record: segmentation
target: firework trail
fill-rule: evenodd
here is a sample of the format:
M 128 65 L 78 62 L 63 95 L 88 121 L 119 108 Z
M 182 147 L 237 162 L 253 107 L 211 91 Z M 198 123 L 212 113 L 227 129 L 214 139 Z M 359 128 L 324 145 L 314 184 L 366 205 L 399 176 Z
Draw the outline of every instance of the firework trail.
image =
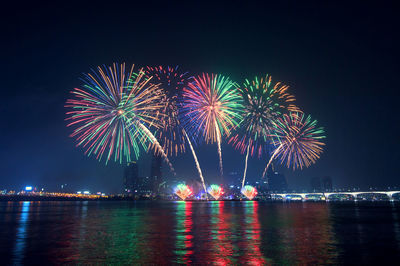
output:
M 242 188 L 244 187 L 245 181 L 247 170 L 248 161 L 249 151 L 250 145 L 247 146 L 247 151 L 245 159 L 245 165 L 243 177 L 242 184 Z
M 162 156 L 169 167 L 171 172 L 176 176 L 176 173 L 172 164 L 169 160 L 167 155 L 164 151 L 163 147 L 160 145 L 158 141 L 148 128 L 143 125 L 144 124 L 139 123 L 139 126 L 147 135 L 152 140 L 150 141 L 154 144 L 158 151 Z
M 221 140 L 221 136 L 219 131 L 217 131 L 217 149 L 219 157 L 219 162 L 220 176 L 223 177 L 223 166 L 222 155 Z
M 180 101 L 183 87 L 189 82 L 187 72 L 183 73 L 178 71 L 178 65 L 175 68 L 158 66 L 159 67 L 147 67 L 146 73 L 153 76 L 153 81 L 160 83 L 161 88 L 165 94 L 163 101 L 165 101 L 165 107 L 161 111 L 164 115 L 166 119 L 164 118 L 162 130 L 157 132 L 157 137 L 163 143 L 162 147 L 167 155 L 176 155 L 180 152 L 181 153 L 185 152 L 185 139 L 187 140 L 193 155 L 195 162 L 205 193 L 206 193 L 206 188 L 200 165 L 193 147 L 188 136 L 180 123 L 179 119 Z
M 288 111 L 298 111 L 298 108 L 294 105 L 295 97 L 288 93 L 288 86 L 284 85 L 279 82 L 273 84 L 271 76 L 267 75 L 260 78 L 256 77 L 251 81 L 246 79 L 243 85 L 239 90 L 239 94 L 242 99 L 244 110 L 242 118 L 237 131 L 229 141 L 237 149 L 243 154 L 246 150 L 245 165 L 245 169 L 242 184 L 242 188 L 245 182 L 247 162 L 249 153 L 252 157 L 255 153 L 260 158 L 266 152 L 268 144 L 272 142 L 271 137 L 274 126 L 273 122 L 284 113 Z
M 274 151 L 269 160 L 266 167 L 265 168 L 262 175 L 262 178 L 264 178 L 266 174 L 269 167 L 269 166 L 275 157 L 282 148 L 282 144 L 280 144 Z M 267 184 L 269 184 L 269 180 L 267 178 Z
M 127 71 L 123 62 L 120 66 L 114 63 L 111 67 L 98 67 L 96 71 L 84 75 L 82 88 L 76 88 L 71 92 L 74 98 L 67 100 L 65 107 L 73 109 L 65 114 L 69 117 L 65 118 L 72 121 L 66 126 L 78 126 L 71 135 L 78 140 L 77 146 L 83 146 L 87 155 L 96 154 L 96 159 L 101 160 L 106 153 L 106 164 L 114 156 L 114 161 L 127 162 L 139 157 L 140 147 L 146 148 L 146 142 L 151 140 L 138 124 L 148 124 L 157 127 L 161 126 L 156 122 L 161 118 L 158 111 L 162 106 L 160 100 L 163 95 L 158 86 L 150 83 L 148 79 L 144 78 L 144 72 L 134 73 L 134 65 Z
M 220 75 L 208 74 L 203 74 L 194 78 L 183 91 L 183 121 L 187 128 L 188 133 L 195 135 L 201 133 L 207 143 L 212 143 L 217 142 L 220 165 L 220 173 L 222 178 L 223 173 L 222 162 L 221 139 L 224 134 L 229 136 L 232 129 L 237 126 L 241 117 L 242 106 L 240 97 L 237 91 L 237 84 L 231 81 L 230 79 Z
M 208 199 L 207 194 L 207 192 L 205 182 L 202 173 L 202 171 L 195 152 L 191 142 L 186 132 L 184 131 L 183 131 L 185 135 L 188 142 L 190 148 L 192 152 L 199 175 L 202 182 L 203 188 L 206 195 L 206 199 Z
M 275 130 L 273 141 L 275 146 L 277 146 L 270 160 L 271 162 L 275 157 L 279 158 L 281 165 L 285 162 L 287 167 L 295 170 L 299 168 L 308 167 L 319 159 L 323 151 L 322 146 L 326 145 L 321 140 L 325 138 L 323 127 L 317 127 L 317 120 L 312 121 L 311 116 L 305 116 L 304 113 L 292 112 L 284 115 L 276 121 L 274 122 Z M 269 162 L 264 172 L 266 172 L 270 163 Z

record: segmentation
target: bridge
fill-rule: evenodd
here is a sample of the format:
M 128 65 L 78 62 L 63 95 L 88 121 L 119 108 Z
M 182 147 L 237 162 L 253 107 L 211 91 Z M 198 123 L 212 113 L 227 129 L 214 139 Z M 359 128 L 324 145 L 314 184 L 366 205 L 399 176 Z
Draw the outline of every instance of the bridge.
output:
M 334 195 L 341 196 L 339 195 L 348 196 L 352 196 L 357 201 L 358 196 L 367 195 L 386 195 L 390 201 L 393 201 L 393 195 L 400 193 L 400 191 L 366 191 L 362 192 L 361 190 L 356 192 L 320 192 L 298 193 L 272 193 L 271 195 L 272 199 L 293 200 L 303 200 L 301 201 L 314 200 L 317 196 L 321 200 L 329 201 L 333 199 L 332 196 Z

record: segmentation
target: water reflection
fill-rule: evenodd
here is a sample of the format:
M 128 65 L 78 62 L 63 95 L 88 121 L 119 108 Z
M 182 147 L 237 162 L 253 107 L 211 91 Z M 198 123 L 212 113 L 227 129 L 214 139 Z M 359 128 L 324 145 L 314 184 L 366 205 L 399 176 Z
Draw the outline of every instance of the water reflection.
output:
M 300 265 L 335 264 L 359 264 L 378 263 L 382 257 L 376 254 L 385 254 L 384 259 L 397 260 L 400 256 L 400 233 L 399 220 L 400 212 L 398 205 L 376 206 L 320 204 L 316 203 L 294 203 L 232 202 L 215 201 L 211 202 L 30 202 L 0 202 L 0 253 L 3 264 L 78 264 L 143 265 L 176 264 L 205 264 L 232 265 L 245 263 L 255 265 L 273 264 Z
M 244 241 L 242 242 L 243 248 L 245 251 L 241 260 L 249 264 L 254 265 L 263 265 L 267 262 L 260 250 L 261 240 L 261 236 L 260 232 L 261 228 L 260 223 L 258 217 L 258 201 L 247 201 L 242 203 L 243 205 L 245 216 L 243 227 L 244 234 L 242 237 Z
M 27 234 L 29 214 L 30 202 L 28 201 L 23 201 L 25 202 L 18 202 L 22 204 L 19 217 L 19 222 L 15 240 L 15 246 L 13 254 L 13 264 L 19 265 L 22 264 L 27 238 Z
M 192 229 L 193 225 L 192 214 L 192 202 L 179 201 L 176 205 L 176 228 L 175 230 L 176 236 L 175 253 L 177 257 L 176 262 L 182 264 L 187 264 L 192 262 L 191 255 L 193 252 L 193 240 Z
M 224 210 L 225 201 L 212 201 L 210 204 L 211 211 L 210 222 L 210 237 L 211 243 L 209 259 L 208 257 L 206 261 L 213 262 L 219 265 L 231 265 L 238 261 L 236 259 L 234 256 L 234 250 L 237 250 L 237 247 L 234 247 L 235 240 L 232 232 L 231 214 Z
M 334 264 L 337 256 L 336 242 L 330 219 L 330 215 L 329 206 L 323 203 L 308 204 L 300 203 L 296 204 L 285 205 L 278 209 L 278 214 L 281 220 L 287 221 L 284 226 L 280 226 L 280 238 L 282 242 L 282 246 L 285 250 L 283 260 L 287 263 L 298 263 L 302 265 L 329 264 Z
M 398 211 L 394 203 L 392 201 L 391 203 L 392 212 L 393 222 L 393 228 L 395 235 L 397 246 L 400 251 L 400 227 Z
M 400 259 L 399 240 L 396 233 L 396 221 L 395 217 L 399 214 L 399 210 L 390 205 L 390 203 L 386 204 L 379 203 L 373 204 L 357 203 L 344 205 L 333 205 L 331 209 L 334 232 L 337 239 L 337 245 L 339 253 L 338 260 L 344 264 L 359 264 L 377 265 L 381 264 L 386 260 L 396 260 Z

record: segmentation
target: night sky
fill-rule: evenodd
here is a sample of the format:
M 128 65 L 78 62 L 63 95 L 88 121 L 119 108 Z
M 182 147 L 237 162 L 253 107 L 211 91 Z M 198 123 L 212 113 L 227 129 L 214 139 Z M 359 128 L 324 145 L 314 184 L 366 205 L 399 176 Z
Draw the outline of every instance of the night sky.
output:
M 398 172 L 400 143 L 398 106 L 399 74 L 399 41 L 398 10 L 392 3 L 381 1 L 371 4 L 340 5 L 338 1 L 325 5 L 318 1 L 300 5 L 270 3 L 265 5 L 238 1 L 218 4 L 201 1 L 197 3 L 157 3 L 146 1 L 129 5 L 111 1 L 106 4 L 71 4 L 64 0 L 61 6 L 57 1 L 47 4 L 36 2 L 6 7 L 2 16 L 2 42 L 0 129 L 0 188 L 19 189 L 28 184 L 54 190 L 65 182 L 73 189 L 86 189 L 109 192 L 121 192 L 123 166 L 112 162 L 107 165 L 83 154 L 83 149 L 75 147 L 76 141 L 68 136 L 73 128 L 66 128 L 64 104 L 73 88 L 81 86 L 80 76 L 99 65 L 125 62 L 139 66 L 156 65 L 177 65 L 193 74 L 204 72 L 225 74 L 242 84 L 244 78 L 270 74 L 275 81 L 282 81 L 290 86 L 300 108 L 318 120 L 320 125 L 325 127 L 327 139 L 324 154 L 316 164 L 303 171 L 295 171 L 279 168 L 286 176 L 291 188 L 308 188 L 310 178 L 316 176 L 331 176 L 335 187 L 399 186 Z M 217 145 L 198 146 L 198 156 L 206 178 L 212 179 L 218 172 Z M 224 140 L 223 151 L 225 173 L 237 171 L 241 176 L 245 159 Z M 191 154 L 187 153 L 172 160 L 179 176 L 198 178 Z M 253 157 L 249 163 L 248 177 L 255 178 L 261 175 L 265 162 Z M 144 156 L 141 163 L 146 164 L 148 157 Z M 164 171 L 169 177 L 168 168 L 164 166 Z

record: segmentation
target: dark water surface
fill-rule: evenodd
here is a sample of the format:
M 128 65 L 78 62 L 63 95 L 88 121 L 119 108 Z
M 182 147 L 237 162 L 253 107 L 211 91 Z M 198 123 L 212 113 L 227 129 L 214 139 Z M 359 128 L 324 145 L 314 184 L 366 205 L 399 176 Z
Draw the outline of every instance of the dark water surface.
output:
M 400 206 L 390 203 L 377 205 L 310 203 L 217 202 L 0 202 L 0 253 L 2 265 L 17 264 L 137 264 L 141 265 L 168 264 L 215 264 L 219 265 L 242 264 L 260 265 L 265 264 L 307 265 L 326 264 L 380 264 L 391 261 L 393 265 L 400 263 Z

